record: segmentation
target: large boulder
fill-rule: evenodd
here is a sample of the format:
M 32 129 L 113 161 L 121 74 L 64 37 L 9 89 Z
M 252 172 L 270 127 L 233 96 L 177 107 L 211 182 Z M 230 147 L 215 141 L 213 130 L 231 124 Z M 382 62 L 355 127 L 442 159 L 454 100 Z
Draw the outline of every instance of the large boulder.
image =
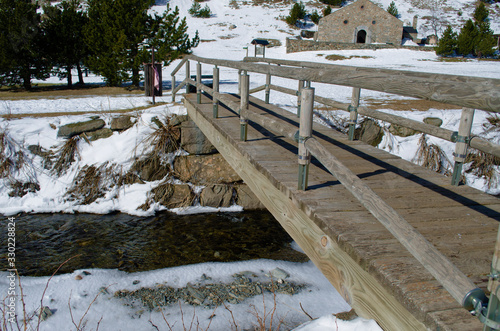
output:
M 244 209 L 247 210 L 262 210 L 266 208 L 262 203 L 246 184 L 241 184 L 236 186 L 236 203 Z
M 219 184 L 216 184 L 205 187 L 200 194 L 200 202 L 201 206 L 214 207 L 230 207 L 233 194 L 233 187 L 229 185 Z
M 242 181 L 239 176 L 224 159 L 220 154 L 214 154 L 210 155 L 192 155 L 176 157 L 174 164 L 174 172 L 177 178 L 184 182 L 190 182 L 196 185 L 206 185 L 226 183 L 227 184 Z
M 102 139 L 107 138 L 113 135 L 113 131 L 111 129 L 107 128 L 101 128 L 101 129 L 94 131 L 86 133 L 90 141 L 95 141 L 99 139 Z
M 111 119 L 110 126 L 111 130 L 116 131 L 123 131 L 128 129 L 134 125 L 134 121 L 133 123 L 131 119 L 133 117 L 130 115 L 120 115 L 122 116 L 115 117 Z
M 163 182 L 156 187 L 151 190 L 152 197 L 153 201 L 157 202 L 164 206 L 168 208 L 174 208 L 190 206 L 192 204 L 194 196 L 188 184 L 179 185 L 175 185 L 167 182 Z
M 373 146 L 377 146 L 382 140 L 384 134 L 382 129 L 374 120 L 368 119 L 363 121 L 361 125 L 361 129 L 359 132 L 359 139 Z
M 191 154 L 201 155 L 206 154 L 212 154 L 218 152 L 215 148 L 193 121 L 184 121 L 181 126 L 181 147 L 186 151 Z
M 425 117 L 423 121 L 424 123 L 429 124 L 434 126 L 439 127 L 443 124 L 443 120 L 437 117 Z
M 92 120 L 67 124 L 60 127 L 57 134 L 58 137 L 66 138 L 70 138 L 76 135 L 78 135 L 84 132 L 89 132 L 99 130 L 105 126 L 104 120 L 100 119 L 92 119 Z

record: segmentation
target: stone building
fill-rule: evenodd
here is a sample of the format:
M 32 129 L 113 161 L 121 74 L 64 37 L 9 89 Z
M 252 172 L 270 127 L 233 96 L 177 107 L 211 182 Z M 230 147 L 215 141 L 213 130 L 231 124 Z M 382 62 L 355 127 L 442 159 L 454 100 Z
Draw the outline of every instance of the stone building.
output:
M 320 20 L 316 40 L 323 41 L 346 43 L 364 43 L 368 44 L 375 43 L 383 43 L 396 45 L 400 45 L 402 41 L 403 22 L 390 14 L 385 10 L 368 0 L 359 0 L 351 4 L 336 11 Z

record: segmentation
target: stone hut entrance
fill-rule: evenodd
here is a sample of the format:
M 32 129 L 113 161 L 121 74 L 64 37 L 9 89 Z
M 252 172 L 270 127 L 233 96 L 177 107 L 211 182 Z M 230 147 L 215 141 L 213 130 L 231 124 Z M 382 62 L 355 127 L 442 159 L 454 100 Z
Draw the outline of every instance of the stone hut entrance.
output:
M 362 44 L 366 43 L 366 38 L 367 34 L 365 30 L 359 30 L 357 34 L 357 38 L 356 43 L 362 43 Z

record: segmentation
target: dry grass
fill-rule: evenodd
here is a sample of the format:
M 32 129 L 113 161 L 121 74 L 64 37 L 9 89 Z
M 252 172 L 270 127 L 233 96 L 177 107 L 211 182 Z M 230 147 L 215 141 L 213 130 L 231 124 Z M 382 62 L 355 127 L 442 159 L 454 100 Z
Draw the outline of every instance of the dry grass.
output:
M 78 144 L 81 139 L 84 139 L 84 134 L 80 134 L 66 140 L 66 141 L 56 152 L 56 156 L 57 158 L 54 164 L 51 172 L 59 176 L 66 172 L 74 161 L 75 161 L 75 157 L 80 158 L 78 147 Z
M 465 162 L 470 164 L 465 172 L 467 173 L 471 173 L 477 176 L 486 180 L 488 189 L 492 188 L 494 186 L 498 184 L 497 177 L 497 166 L 500 166 L 500 158 L 480 151 L 472 151 L 468 153 Z
M 140 90 L 132 90 L 122 87 L 110 87 L 88 86 L 81 88 L 70 89 L 60 86 L 50 86 L 46 87 L 39 87 L 29 91 L 19 88 L 0 88 L 0 100 L 40 99 L 63 98 L 69 98 L 93 96 L 104 96 L 127 95 L 142 95 L 144 92 Z
M 426 135 L 422 134 L 421 138 L 419 139 L 418 148 L 417 154 L 415 158 L 415 161 L 422 166 L 430 169 L 436 172 L 443 173 L 448 172 L 448 164 L 450 163 L 442 149 L 436 144 L 428 144 Z
M 119 184 L 122 180 L 121 171 L 117 171 L 117 167 L 113 165 L 108 166 L 107 162 L 97 167 L 93 165 L 83 167 L 76 176 L 74 181 L 72 187 L 68 189 L 67 194 L 71 200 L 79 200 L 78 204 L 86 205 L 90 204 L 97 200 L 97 199 L 105 196 L 106 192 L 110 191 L 114 187 L 119 187 Z
M 179 148 L 180 140 L 180 129 L 176 126 L 172 125 L 168 116 L 164 118 L 163 122 L 158 119 L 155 116 L 152 120 L 156 125 L 157 127 L 154 132 L 145 139 L 144 143 L 153 147 L 155 154 L 162 156 L 175 151 Z
M 500 116 L 496 114 L 493 115 L 486 118 L 488 122 L 483 124 L 483 126 L 485 130 L 486 133 L 494 131 L 495 132 L 500 132 Z
M 333 61 L 346 60 L 355 58 L 359 58 L 368 59 L 373 58 L 375 57 L 369 56 L 359 56 L 355 55 L 349 56 L 345 56 L 333 54 L 325 57 L 328 60 Z

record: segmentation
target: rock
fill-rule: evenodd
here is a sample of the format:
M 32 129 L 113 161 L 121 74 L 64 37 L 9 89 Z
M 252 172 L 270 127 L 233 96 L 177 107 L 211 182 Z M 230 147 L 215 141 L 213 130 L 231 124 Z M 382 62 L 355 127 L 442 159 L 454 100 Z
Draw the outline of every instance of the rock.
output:
M 61 126 L 58 131 L 57 136 L 64 138 L 70 138 L 76 135 L 78 135 L 84 132 L 89 132 L 99 130 L 105 126 L 104 120 L 100 119 L 88 120 L 90 121 L 72 123 Z
M 229 30 L 233 30 L 237 28 L 238 27 L 234 24 L 230 24 L 232 25 L 229 25 L 228 29 L 229 27 Z
M 214 185 L 208 186 L 203 189 L 200 195 L 200 202 L 201 206 L 214 207 L 230 207 L 233 194 L 233 188 L 228 185 L 224 185 L 216 184 Z
M 131 120 L 131 116 L 129 115 L 120 115 L 122 116 L 112 118 L 111 121 L 110 126 L 111 130 L 116 131 L 123 131 L 133 126 L 134 124 Z
M 39 315 L 41 320 L 44 321 L 48 319 L 49 317 L 53 315 L 53 313 L 48 306 L 43 306 L 42 308 L 37 310 L 36 314 L 37 316 Z
M 194 195 L 189 185 L 185 184 L 186 185 L 175 185 L 173 194 L 170 199 L 169 203 L 167 207 L 172 208 L 177 208 L 191 206 L 194 199 Z
M 82 280 L 83 278 L 83 276 L 79 274 L 80 275 L 76 275 L 75 278 L 75 280 Z
M 140 280 L 134 280 L 132 284 L 135 285 L 139 284 L 140 282 Z
M 113 131 L 111 129 L 107 128 L 103 128 L 98 130 L 86 133 L 86 134 L 90 141 L 95 141 L 99 139 L 102 139 L 107 138 L 113 135 Z
M 439 118 L 435 117 L 425 117 L 423 121 L 424 123 L 429 124 L 434 126 L 439 127 L 443 124 L 443 120 Z
M 382 140 L 383 135 L 383 131 L 381 127 L 374 121 L 369 119 L 362 121 L 362 126 L 360 131 L 359 134 L 359 139 L 373 146 L 377 146 Z
M 266 208 L 260 201 L 257 197 L 250 189 L 246 184 L 241 184 L 236 186 L 236 203 L 244 209 L 247 210 L 265 210 Z
M 153 153 L 146 156 L 145 158 L 135 161 L 131 168 L 131 172 L 135 173 L 139 176 L 140 180 L 147 181 L 154 181 L 163 179 L 167 175 L 169 171 L 169 167 L 167 164 L 163 164 L 158 156 Z
M 196 125 L 193 121 L 184 121 L 181 126 L 181 147 L 186 151 L 191 154 L 201 155 L 206 154 L 212 154 L 218 152 L 215 148 Z
M 396 136 L 405 137 L 411 136 L 416 134 L 420 132 L 409 128 L 408 128 L 395 124 L 391 124 L 389 128 L 389 132 Z
M 280 268 L 276 268 L 272 270 L 266 275 L 273 278 L 275 279 L 282 280 L 283 280 L 289 277 L 290 275 L 284 270 Z
M 180 115 L 174 114 L 170 119 L 170 125 L 175 126 L 181 125 L 183 123 L 190 120 L 188 115 Z
M 174 170 L 177 177 L 184 182 L 190 182 L 196 185 L 211 185 L 215 183 L 232 183 L 241 181 L 241 179 L 238 175 L 224 159 L 220 154 L 214 154 L 212 155 L 190 155 L 177 157 L 174 162 Z

